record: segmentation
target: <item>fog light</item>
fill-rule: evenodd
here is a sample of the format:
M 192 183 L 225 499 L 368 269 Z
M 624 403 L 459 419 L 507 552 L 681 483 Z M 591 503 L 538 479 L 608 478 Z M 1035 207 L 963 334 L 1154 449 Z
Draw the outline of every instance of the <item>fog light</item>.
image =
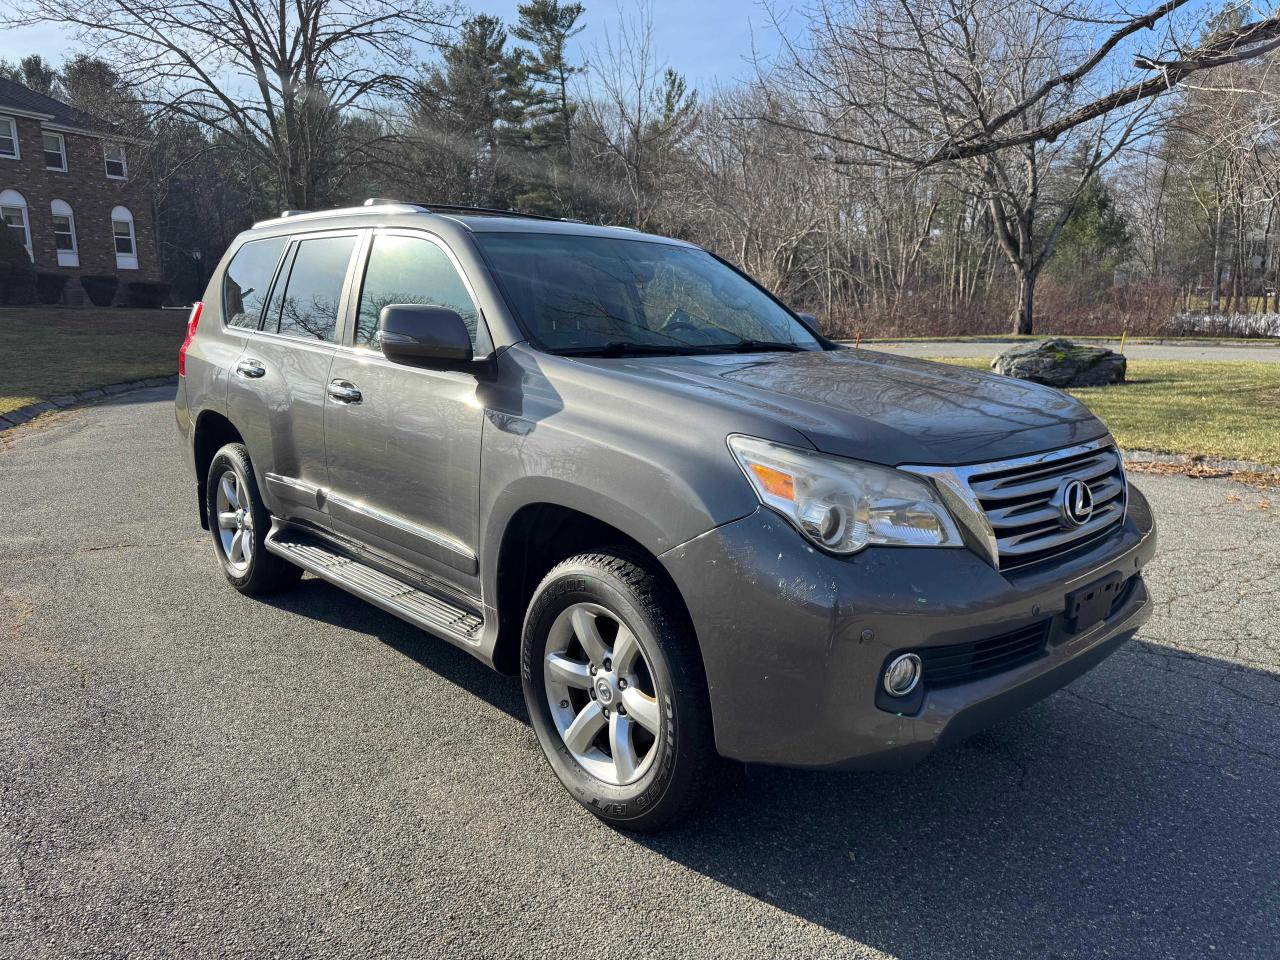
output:
M 891 695 L 897 697 L 905 696 L 911 692 L 919 682 L 922 670 L 922 663 L 920 657 L 912 652 L 896 657 L 889 665 L 885 671 L 883 683 L 885 690 Z

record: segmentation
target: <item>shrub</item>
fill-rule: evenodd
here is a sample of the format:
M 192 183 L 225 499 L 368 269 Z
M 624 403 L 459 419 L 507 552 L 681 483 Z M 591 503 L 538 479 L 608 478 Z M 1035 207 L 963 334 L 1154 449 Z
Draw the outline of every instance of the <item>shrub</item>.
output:
M 18 239 L 17 234 L 9 227 L 0 225 L 0 274 L 0 302 L 17 305 L 34 303 L 36 297 L 36 272 L 26 250 Z
M 100 307 L 110 306 L 113 302 L 119 285 L 119 278 L 113 275 L 85 275 L 80 278 L 81 284 L 87 296 L 94 305 Z
M 129 306 L 144 308 L 158 308 L 162 306 L 168 297 L 170 290 L 170 284 L 161 282 L 133 281 L 126 284 L 126 301 Z
M 69 278 L 65 274 L 38 272 L 36 276 L 36 290 L 37 300 L 40 304 L 49 305 L 58 304 L 62 302 L 64 291 Z

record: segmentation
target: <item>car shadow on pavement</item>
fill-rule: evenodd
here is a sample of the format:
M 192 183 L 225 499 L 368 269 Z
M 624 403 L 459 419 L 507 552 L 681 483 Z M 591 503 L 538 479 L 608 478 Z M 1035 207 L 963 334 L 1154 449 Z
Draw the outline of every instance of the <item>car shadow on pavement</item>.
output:
M 1273 673 L 1136 640 L 1063 692 L 905 772 L 839 773 L 751 767 L 704 816 L 671 833 L 629 837 L 635 844 L 777 909 L 904 960 L 968 957 L 1093 958 L 1102 956 L 1181 958 L 1274 956 L 1280 895 L 1280 677 Z M 522 722 L 528 723 L 518 680 L 494 674 L 472 657 L 320 581 L 308 579 L 297 590 L 267 599 L 284 610 L 372 635 L 407 657 Z

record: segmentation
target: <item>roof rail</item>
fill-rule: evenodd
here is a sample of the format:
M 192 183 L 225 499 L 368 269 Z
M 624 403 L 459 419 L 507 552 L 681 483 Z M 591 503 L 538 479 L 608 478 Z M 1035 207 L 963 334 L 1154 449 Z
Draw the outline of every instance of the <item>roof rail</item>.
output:
M 400 201 L 380 199 L 371 199 L 364 202 L 366 206 L 377 204 L 398 203 L 419 207 L 429 212 L 444 213 L 473 214 L 492 216 L 502 216 L 550 221 L 565 222 L 568 218 L 520 212 L 508 209 L 479 206 L 413 201 Z
M 301 209 L 286 209 L 281 212 L 280 217 L 285 218 L 302 215 L 313 212 L 313 211 Z

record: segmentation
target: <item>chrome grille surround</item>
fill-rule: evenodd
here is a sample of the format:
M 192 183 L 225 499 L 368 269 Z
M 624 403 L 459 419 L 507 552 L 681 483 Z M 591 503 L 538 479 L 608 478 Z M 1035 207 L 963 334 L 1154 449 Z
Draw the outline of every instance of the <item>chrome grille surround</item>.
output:
M 955 467 L 905 466 L 898 468 L 931 480 L 961 526 L 971 546 L 1000 571 L 1008 571 L 1050 560 L 1099 540 L 1122 523 L 1127 509 L 1128 488 L 1121 455 L 1109 436 L 1094 441 L 1053 451 L 989 463 Z M 1053 502 L 1061 484 L 1072 479 L 1084 480 L 1092 494 L 1094 506 L 1090 520 L 1078 526 L 1066 526 L 1060 521 L 1058 506 Z

